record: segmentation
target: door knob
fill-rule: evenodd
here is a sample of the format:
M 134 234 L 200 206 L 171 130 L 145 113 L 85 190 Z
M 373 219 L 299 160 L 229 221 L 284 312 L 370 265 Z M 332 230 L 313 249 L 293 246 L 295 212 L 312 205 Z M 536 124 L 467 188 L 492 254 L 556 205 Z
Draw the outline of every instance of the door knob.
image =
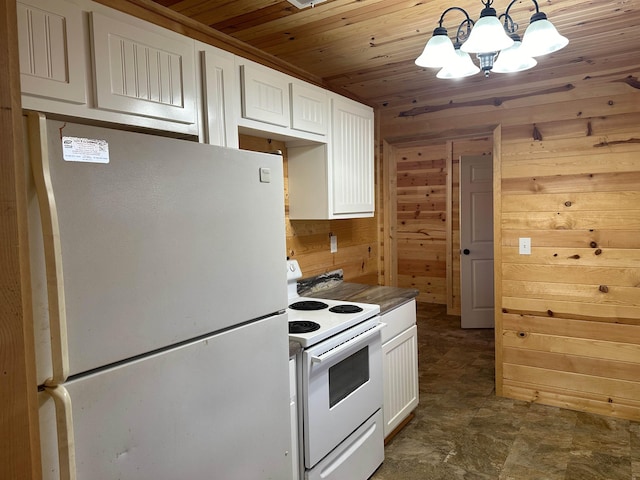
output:
M 463 252 L 464 255 L 468 255 L 470 254 L 470 250 L 468 249 L 464 249 Z

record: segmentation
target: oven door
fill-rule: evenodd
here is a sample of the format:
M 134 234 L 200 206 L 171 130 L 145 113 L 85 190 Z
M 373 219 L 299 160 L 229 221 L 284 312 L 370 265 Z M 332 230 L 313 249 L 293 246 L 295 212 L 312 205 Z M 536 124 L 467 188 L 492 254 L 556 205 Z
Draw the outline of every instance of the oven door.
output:
M 311 468 L 359 427 L 381 407 L 383 398 L 382 369 L 381 328 L 385 325 L 379 322 L 379 317 L 374 317 L 303 351 L 302 385 L 303 413 L 304 457 L 305 467 Z

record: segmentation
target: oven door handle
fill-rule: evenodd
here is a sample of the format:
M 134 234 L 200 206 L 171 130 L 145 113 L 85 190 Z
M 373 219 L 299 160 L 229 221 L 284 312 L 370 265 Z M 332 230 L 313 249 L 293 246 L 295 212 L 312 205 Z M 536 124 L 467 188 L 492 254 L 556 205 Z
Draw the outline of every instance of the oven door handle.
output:
M 329 360 L 337 355 L 340 355 L 342 351 L 353 347 L 353 343 L 349 340 L 330 350 L 319 355 L 310 357 L 312 363 L 322 364 L 321 363 Z M 383 328 L 388 325 L 380 321 L 376 326 L 358 335 L 351 340 L 357 339 L 359 343 L 375 335 Z

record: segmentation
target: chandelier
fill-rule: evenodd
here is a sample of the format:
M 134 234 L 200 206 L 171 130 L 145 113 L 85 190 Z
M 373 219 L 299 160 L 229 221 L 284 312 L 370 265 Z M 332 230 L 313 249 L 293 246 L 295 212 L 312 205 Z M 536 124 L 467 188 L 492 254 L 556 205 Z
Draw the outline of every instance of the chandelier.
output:
M 509 14 L 512 5 L 521 0 L 512 0 L 503 14 L 498 17 L 495 9 L 491 7 L 493 0 L 481 0 L 484 6 L 477 21 L 473 21 L 465 10 L 456 6 L 448 8 L 443 12 L 431 38 L 427 43 L 421 55 L 415 60 L 415 64 L 421 67 L 438 68 L 437 78 L 453 79 L 471 76 L 482 70 L 487 78 L 490 72 L 507 73 L 522 71 L 533 67 L 537 64 L 536 57 L 557 51 L 569 44 L 568 39 L 560 35 L 544 13 L 540 12 L 537 0 L 532 0 L 537 11 L 531 16 L 529 24 L 521 40 L 517 33 L 518 27 Z M 446 28 L 442 27 L 445 15 L 452 11 L 461 11 L 466 17 L 458 26 L 454 43 L 448 36 Z M 472 60 L 469 53 L 475 53 L 479 61 L 479 68 Z

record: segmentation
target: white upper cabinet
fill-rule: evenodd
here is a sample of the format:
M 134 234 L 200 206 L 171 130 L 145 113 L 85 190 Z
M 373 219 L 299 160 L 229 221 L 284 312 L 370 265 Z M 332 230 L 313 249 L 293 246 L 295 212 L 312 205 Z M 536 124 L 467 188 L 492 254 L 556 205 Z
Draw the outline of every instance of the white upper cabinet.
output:
M 189 38 L 89 0 L 17 0 L 19 54 L 21 73 L 22 107 L 27 109 L 102 122 L 107 122 L 198 136 L 198 111 L 196 105 L 195 41 Z
M 166 30 L 154 31 L 151 25 L 147 28 L 141 24 L 126 23 L 112 17 L 92 12 L 93 51 L 97 108 L 155 118 L 188 124 L 196 124 L 196 94 L 195 87 L 194 44 L 193 40 Z
M 289 213 L 291 219 L 329 219 L 370 217 L 374 215 L 375 208 L 374 187 L 374 161 L 373 112 L 371 108 L 337 95 L 332 95 L 331 122 L 330 133 L 327 144 L 303 145 L 292 145 L 288 147 L 288 167 Z
M 373 136 L 374 122 L 374 114 L 371 108 L 345 98 L 336 96 L 332 100 L 332 171 L 333 211 L 334 215 L 357 214 L 361 216 L 372 216 L 374 211 L 374 140 Z
M 85 79 L 87 68 L 85 64 L 85 43 L 82 24 L 82 11 L 76 6 L 63 1 L 39 0 L 17 1 L 19 52 L 22 91 L 25 96 L 34 96 L 78 104 L 86 103 Z
M 296 130 L 304 131 L 321 135 L 326 135 L 328 130 L 329 104 L 329 97 L 326 91 L 316 86 L 298 81 L 295 81 L 290 84 L 291 102 L 291 127 Z
M 201 96 L 202 110 L 204 118 L 201 123 L 203 127 L 203 139 L 205 143 L 234 148 L 238 148 L 239 143 L 236 105 L 235 98 L 235 89 L 237 78 L 234 59 L 234 55 L 230 53 L 205 44 L 198 43 L 196 47 L 199 51 L 201 63 Z
M 239 77 L 240 115 L 238 124 L 241 132 L 260 136 L 264 134 L 286 141 L 299 140 L 326 143 L 329 124 L 329 96 L 326 90 L 278 71 L 240 57 L 236 57 Z
M 276 71 L 248 61 L 240 65 L 242 104 L 242 117 L 249 119 L 285 127 L 290 127 L 289 81 L 287 76 Z

